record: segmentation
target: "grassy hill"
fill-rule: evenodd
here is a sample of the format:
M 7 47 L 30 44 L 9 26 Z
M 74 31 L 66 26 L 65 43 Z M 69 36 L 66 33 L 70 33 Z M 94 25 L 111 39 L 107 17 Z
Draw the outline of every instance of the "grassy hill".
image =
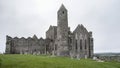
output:
M 66 58 L 68 57 L 55 57 L 47 56 L 43 56 L 37 55 L 39 56 L 31 55 L 0 55 L 0 68 L 120 68 L 120 63 L 118 62 L 100 62 L 94 61 L 90 59 L 79 59 L 81 60 Z

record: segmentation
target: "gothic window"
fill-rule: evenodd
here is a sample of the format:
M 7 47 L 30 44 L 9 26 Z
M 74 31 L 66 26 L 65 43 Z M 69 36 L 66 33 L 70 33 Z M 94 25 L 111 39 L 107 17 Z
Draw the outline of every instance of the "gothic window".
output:
M 82 40 L 80 40 L 80 48 L 82 51 Z
M 55 50 L 57 50 L 57 44 L 55 44 Z
M 77 51 L 77 41 L 76 39 L 76 44 L 75 48 Z
M 87 48 L 86 41 L 85 39 L 85 50 Z
M 72 43 L 72 39 L 70 37 L 70 43 Z
M 72 42 L 72 40 L 69 36 L 68 43 L 71 44 Z

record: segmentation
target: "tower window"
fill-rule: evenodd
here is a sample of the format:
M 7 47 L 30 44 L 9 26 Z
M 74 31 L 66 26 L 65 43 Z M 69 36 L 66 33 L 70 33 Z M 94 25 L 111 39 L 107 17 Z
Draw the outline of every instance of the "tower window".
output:
M 64 10 L 62 13 L 64 14 Z

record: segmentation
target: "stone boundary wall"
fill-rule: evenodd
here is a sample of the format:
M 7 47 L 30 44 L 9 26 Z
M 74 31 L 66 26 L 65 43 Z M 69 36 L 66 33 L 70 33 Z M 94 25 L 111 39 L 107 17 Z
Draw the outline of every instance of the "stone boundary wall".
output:
M 120 62 L 120 56 L 100 56 L 96 58 L 98 58 L 98 59 L 106 61 L 115 61 Z

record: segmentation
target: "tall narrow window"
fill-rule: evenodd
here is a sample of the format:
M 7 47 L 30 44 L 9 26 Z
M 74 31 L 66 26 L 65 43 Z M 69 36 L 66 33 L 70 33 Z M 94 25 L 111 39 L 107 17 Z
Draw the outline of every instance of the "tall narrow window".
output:
M 55 50 L 57 50 L 57 44 L 55 44 Z
M 70 45 L 72 43 L 72 39 L 70 37 Z
M 87 49 L 86 40 L 85 41 L 85 49 Z
M 77 39 L 76 41 L 76 47 L 75 47 L 77 51 Z
M 80 40 L 80 48 L 82 51 L 82 40 Z

